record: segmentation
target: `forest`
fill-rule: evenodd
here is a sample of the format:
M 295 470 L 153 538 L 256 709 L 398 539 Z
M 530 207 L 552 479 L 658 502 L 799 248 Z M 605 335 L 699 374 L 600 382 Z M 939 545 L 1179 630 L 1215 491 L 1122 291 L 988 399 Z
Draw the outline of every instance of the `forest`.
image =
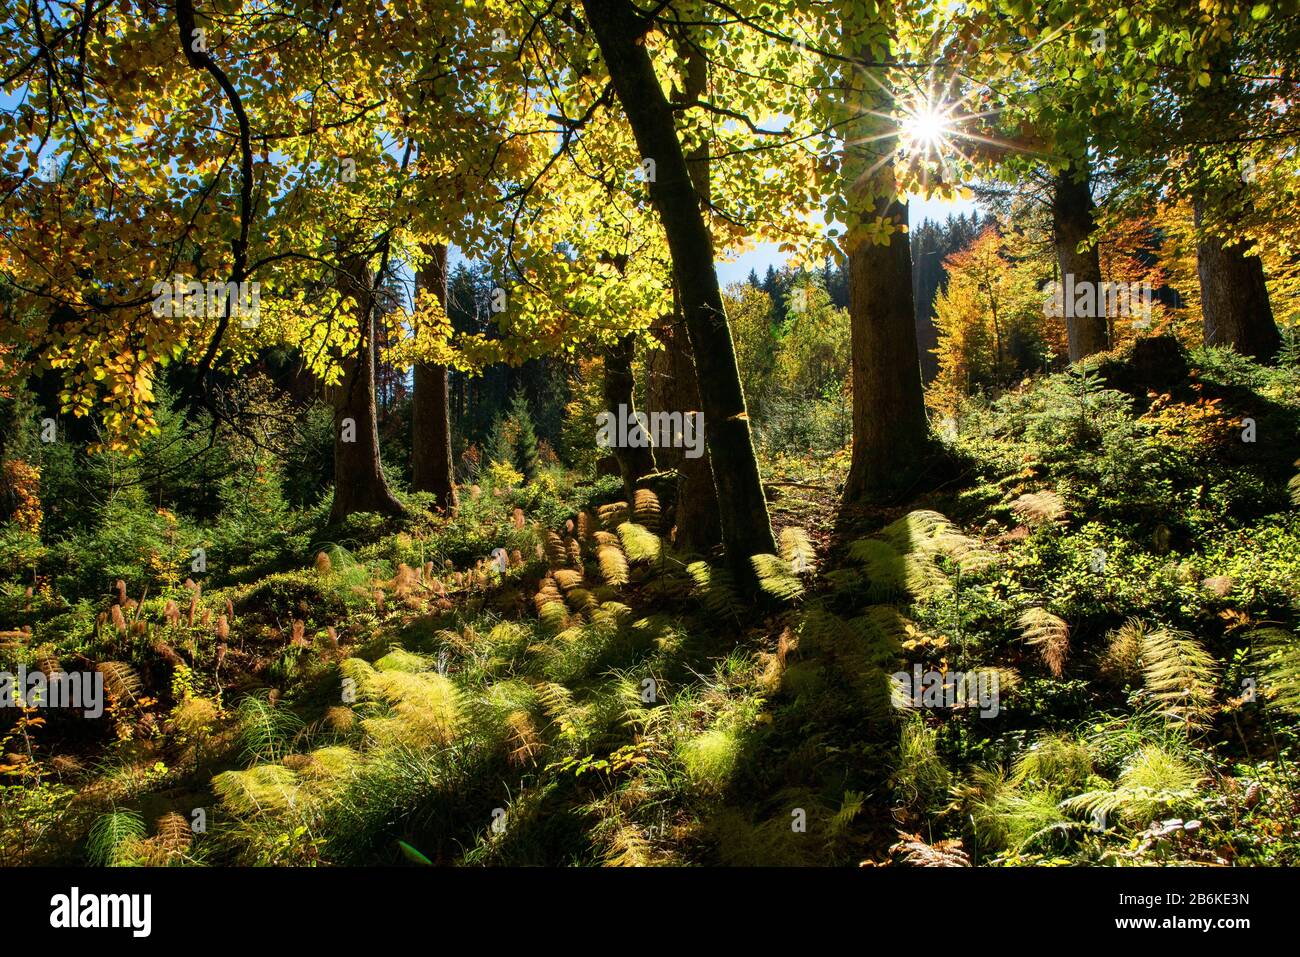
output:
M 1276 0 L 0 0 L 0 866 L 133 867 L 1271 867 L 1300 865 L 1300 4 Z

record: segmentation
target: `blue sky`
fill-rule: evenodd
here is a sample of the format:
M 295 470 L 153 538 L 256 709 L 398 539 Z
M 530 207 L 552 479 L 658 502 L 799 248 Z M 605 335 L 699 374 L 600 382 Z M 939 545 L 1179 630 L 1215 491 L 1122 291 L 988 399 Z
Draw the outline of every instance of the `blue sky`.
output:
M 744 281 L 752 269 L 761 277 L 770 264 L 778 268 L 784 264 L 786 257 L 780 254 L 775 243 L 766 243 L 746 253 L 734 261 L 717 263 L 719 281 L 724 287 L 731 283 Z M 968 215 L 978 209 L 973 200 L 948 201 L 910 197 L 909 210 L 909 226 L 915 227 L 926 219 L 943 221 L 950 215 L 963 213 Z

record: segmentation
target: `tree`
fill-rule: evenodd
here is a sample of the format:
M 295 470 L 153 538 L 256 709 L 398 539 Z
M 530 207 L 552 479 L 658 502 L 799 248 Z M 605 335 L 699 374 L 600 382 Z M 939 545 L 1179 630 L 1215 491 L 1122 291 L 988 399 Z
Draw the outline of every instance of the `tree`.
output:
M 670 249 L 683 316 L 696 360 L 706 441 L 712 461 L 717 489 L 723 543 L 731 566 L 743 579 L 751 580 L 750 555 L 775 552 L 775 545 L 753 446 L 748 417 L 714 263 L 713 242 L 695 196 L 686 159 L 674 125 L 671 106 L 664 95 L 643 38 L 651 23 L 641 18 L 628 0 L 584 0 L 583 8 L 597 40 L 606 69 L 642 155 L 655 161 L 655 178 L 648 186 Z
M 1101 268 L 1095 238 L 1096 227 L 1088 168 L 1084 159 L 1076 159 L 1056 174 L 1051 203 L 1054 237 L 1062 281 L 1081 288 L 1087 286 L 1094 290 L 1094 301 L 1102 287 Z M 1069 358 L 1072 363 L 1096 353 L 1106 351 L 1110 345 L 1107 318 L 1104 312 L 1095 308 L 1081 316 L 1071 307 L 1065 315 L 1069 346 Z
M 998 389 L 1010 383 L 1018 374 L 1043 368 L 1050 341 L 1042 284 L 1048 276 L 1042 263 L 1016 252 L 1017 236 L 990 225 L 965 249 L 952 254 L 945 262 L 948 283 L 936 301 L 936 324 L 939 332 L 936 350 L 939 371 L 929 393 L 929 404 L 945 412 L 956 412 L 960 397 L 982 389 Z
M 432 493 L 439 508 L 447 510 L 454 509 L 457 503 L 452 456 L 449 396 L 449 370 L 447 365 L 415 360 L 413 374 L 411 462 L 412 490 Z M 445 317 L 447 302 L 447 249 L 444 243 L 432 247 L 430 259 L 417 275 L 417 286 L 432 294 Z
M 537 436 L 526 393 L 521 389 L 516 390 L 511 399 L 508 411 L 507 418 L 514 436 L 515 463 L 528 483 L 537 480 L 540 465 Z
M 853 441 L 850 468 L 842 496 L 846 507 L 882 499 L 900 491 L 900 479 L 914 473 L 926 455 L 928 436 L 915 325 L 910 249 L 907 237 L 907 203 L 900 201 L 893 160 L 898 138 L 887 118 L 895 109 L 886 71 L 868 65 L 843 78 L 850 119 L 845 132 L 844 169 L 849 285 L 849 313 L 852 339 Z M 845 11 L 843 44 L 846 55 L 861 63 L 890 59 L 893 40 L 893 9 L 886 4 L 878 14 Z
M 334 410 L 334 495 L 330 513 L 331 522 L 340 521 L 355 512 L 367 511 L 400 516 L 406 511 L 389 489 L 380 460 L 375 391 L 373 278 L 363 256 L 354 256 L 346 261 L 338 276 L 340 291 L 350 302 L 355 314 L 356 346 L 342 361 L 343 375 L 341 381 L 329 389 L 329 397 Z
M 709 455 L 691 457 L 671 442 L 655 451 L 659 467 L 672 467 L 679 475 L 674 515 L 676 545 L 685 552 L 708 553 L 721 542 L 715 480 Z M 674 295 L 674 310 L 655 325 L 654 334 L 663 348 L 650 353 L 648 399 L 650 410 L 681 416 L 696 415 L 701 403 L 694 353 L 681 316 L 681 297 L 679 292 Z M 705 95 L 708 81 L 708 60 L 685 27 L 675 32 L 675 45 L 684 63 L 681 86 L 674 90 L 673 102 L 676 107 L 699 101 Z M 703 136 L 686 157 L 694 190 L 704 216 L 711 217 L 709 142 Z

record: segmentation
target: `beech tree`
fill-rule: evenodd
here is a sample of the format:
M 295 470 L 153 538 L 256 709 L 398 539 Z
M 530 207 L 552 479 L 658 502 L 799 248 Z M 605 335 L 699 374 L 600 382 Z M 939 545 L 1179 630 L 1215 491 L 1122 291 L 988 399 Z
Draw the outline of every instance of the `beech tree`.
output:
M 432 493 L 438 506 L 444 509 L 454 509 L 457 503 L 451 445 L 451 427 L 449 397 L 449 367 L 443 363 L 416 360 L 414 364 L 412 390 L 412 439 L 411 454 L 412 490 Z M 417 272 L 417 289 L 430 293 L 445 317 L 447 302 L 447 246 L 440 244 L 432 248 L 427 263 Z
M 705 434 L 718 491 L 719 517 L 724 547 L 734 569 L 747 578 L 753 575 L 748 565 L 749 556 L 776 550 L 753 446 L 745 402 L 714 264 L 714 245 L 695 195 L 685 155 L 674 124 L 671 106 L 663 92 L 643 39 L 652 24 L 640 16 L 628 0 L 584 0 L 583 8 L 597 40 L 606 69 L 643 157 L 654 160 L 656 177 L 648 186 L 671 252 L 683 316 L 696 360 Z

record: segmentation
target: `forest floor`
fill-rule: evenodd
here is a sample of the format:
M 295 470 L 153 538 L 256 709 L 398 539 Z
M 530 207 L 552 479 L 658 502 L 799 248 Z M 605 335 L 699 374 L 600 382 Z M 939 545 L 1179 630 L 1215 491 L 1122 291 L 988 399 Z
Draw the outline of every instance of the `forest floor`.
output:
M 1300 863 L 1300 734 L 1296 730 L 1300 612 L 1300 369 L 1263 367 L 1217 349 L 1187 354 L 1165 342 L 1026 383 L 994 401 L 970 402 L 929 478 L 906 500 L 843 518 L 838 497 L 847 455 L 767 458 L 764 469 L 780 554 L 754 559 L 762 594 L 749 597 L 718 562 L 673 552 L 670 504 L 643 490 L 628 504 L 613 483 L 551 473 L 525 487 L 467 487 L 453 519 L 419 510 L 398 522 L 362 515 L 329 529 L 315 512 L 264 511 L 262 523 L 280 523 L 278 545 L 209 583 L 148 577 L 169 526 L 149 507 L 146 532 L 118 523 L 112 555 L 134 555 L 107 599 L 60 583 L 56 551 L 13 574 L 0 599 L 7 667 L 100 671 L 110 694 L 104 721 L 25 709 L 6 725 L 0 807 L 0 862 L 123 864 L 973 864 Z M 961 676 L 990 696 L 900 700 L 893 673 Z

